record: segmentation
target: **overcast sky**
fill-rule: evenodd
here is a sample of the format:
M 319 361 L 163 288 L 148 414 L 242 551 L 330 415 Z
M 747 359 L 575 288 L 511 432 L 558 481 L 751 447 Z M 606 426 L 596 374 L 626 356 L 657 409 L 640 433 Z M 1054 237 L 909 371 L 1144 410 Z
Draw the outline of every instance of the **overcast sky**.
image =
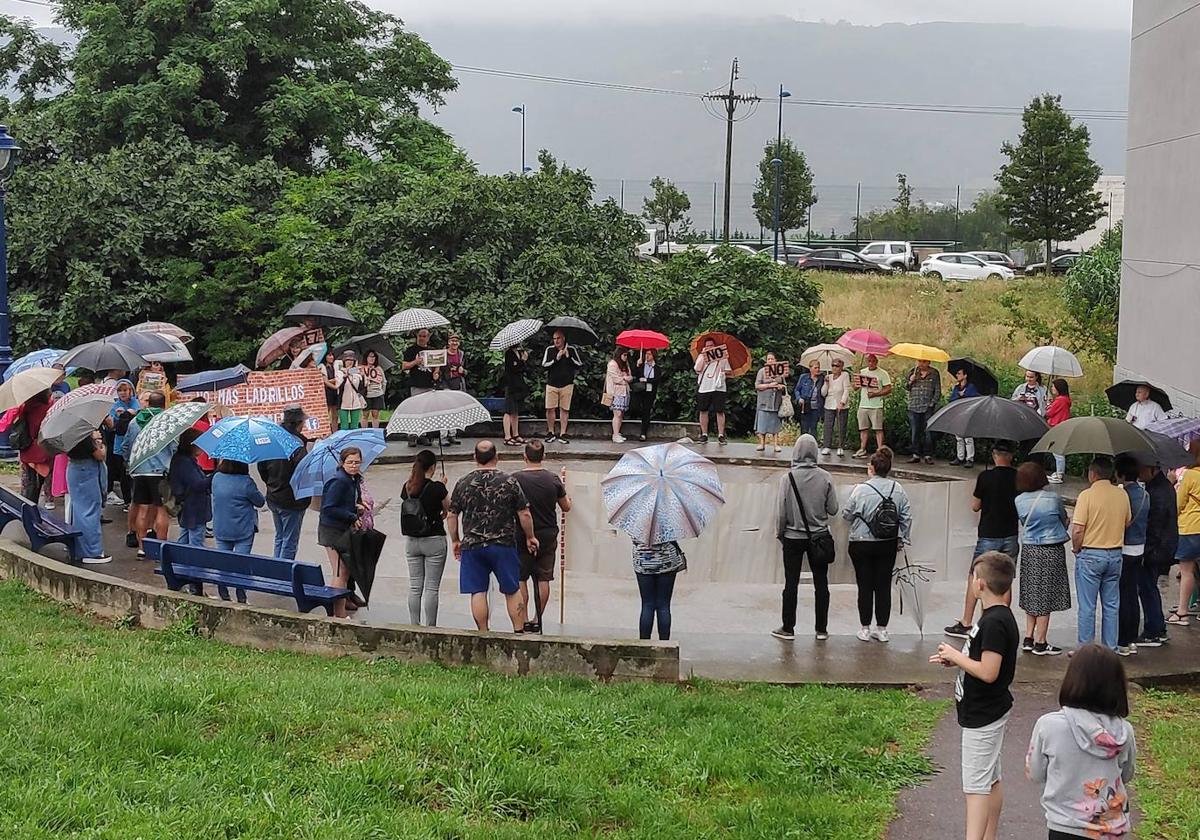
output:
M 846 21 L 864 26 L 898 21 L 908 23 L 936 21 L 995 22 L 1129 30 L 1132 0 L 741 0 L 735 5 L 723 0 L 529 0 L 368 0 L 369 4 L 398 14 L 417 26 L 421 21 L 463 18 L 504 20 L 526 19 L 581 21 L 601 16 L 609 20 L 659 20 L 702 16 L 733 15 L 739 17 L 781 15 L 804 21 Z

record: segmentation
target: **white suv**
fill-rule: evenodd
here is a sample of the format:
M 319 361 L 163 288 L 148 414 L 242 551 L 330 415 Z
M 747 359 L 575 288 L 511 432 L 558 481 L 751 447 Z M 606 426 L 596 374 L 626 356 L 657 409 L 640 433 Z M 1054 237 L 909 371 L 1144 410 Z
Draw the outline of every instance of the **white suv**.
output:
M 910 242 L 888 241 L 885 242 L 871 242 L 860 251 L 860 255 L 870 261 L 895 271 L 903 271 L 915 269 L 917 265 L 916 257 Z

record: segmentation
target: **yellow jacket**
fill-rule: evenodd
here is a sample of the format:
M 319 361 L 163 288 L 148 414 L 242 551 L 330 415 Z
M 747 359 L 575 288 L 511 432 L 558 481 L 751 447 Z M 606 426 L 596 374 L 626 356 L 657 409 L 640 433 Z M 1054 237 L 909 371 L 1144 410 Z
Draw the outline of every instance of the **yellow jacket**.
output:
M 1195 535 L 1200 534 L 1200 467 L 1191 467 L 1186 470 L 1177 486 L 1178 522 L 1180 535 Z

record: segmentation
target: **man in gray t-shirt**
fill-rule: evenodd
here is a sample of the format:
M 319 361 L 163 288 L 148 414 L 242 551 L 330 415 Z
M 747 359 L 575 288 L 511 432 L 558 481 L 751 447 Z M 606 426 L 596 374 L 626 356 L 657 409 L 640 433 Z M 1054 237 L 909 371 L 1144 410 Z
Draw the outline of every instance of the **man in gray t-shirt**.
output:
M 513 475 L 526 496 L 539 549 L 536 556 L 529 553 L 525 546 L 518 545 L 522 599 L 525 605 L 526 617 L 524 631 L 541 633 L 541 620 L 550 596 L 550 583 L 554 578 L 554 562 L 558 539 L 558 510 L 569 511 L 572 503 L 564 488 L 565 466 L 559 475 L 545 469 L 542 464 L 545 453 L 543 442 L 535 439 L 526 443 L 524 455 L 524 468 Z M 530 577 L 535 580 L 534 595 L 537 620 L 528 620 L 528 596 L 527 581 Z

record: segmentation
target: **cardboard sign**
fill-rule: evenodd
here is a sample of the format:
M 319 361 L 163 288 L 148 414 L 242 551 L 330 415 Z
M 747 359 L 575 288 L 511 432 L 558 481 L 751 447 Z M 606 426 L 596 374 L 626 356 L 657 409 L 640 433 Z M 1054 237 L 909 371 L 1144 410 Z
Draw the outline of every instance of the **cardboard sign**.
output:
M 766 365 L 767 375 L 775 377 L 786 377 L 790 375 L 790 362 L 786 361 Z
M 325 399 L 323 374 L 319 369 L 306 368 L 280 371 L 257 371 L 249 373 L 244 383 L 214 392 L 200 392 L 214 408 L 213 413 L 220 416 L 260 416 L 281 424 L 285 409 L 294 405 L 302 406 L 307 416 L 303 431 L 309 439 L 324 438 L 331 433 Z
M 448 351 L 444 349 L 437 350 L 433 349 L 420 351 L 421 363 L 422 367 L 428 368 L 443 367 L 448 364 Z
M 865 388 L 869 390 L 877 390 L 880 386 L 880 381 L 878 377 L 868 375 L 856 374 L 854 378 L 856 386 L 861 388 Z
M 718 346 L 709 348 L 704 351 L 706 358 L 710 361 L 715 361 L 721 359 L 726 358 L 727 354 L 727 349 L 725 345 L 720 345 Z

